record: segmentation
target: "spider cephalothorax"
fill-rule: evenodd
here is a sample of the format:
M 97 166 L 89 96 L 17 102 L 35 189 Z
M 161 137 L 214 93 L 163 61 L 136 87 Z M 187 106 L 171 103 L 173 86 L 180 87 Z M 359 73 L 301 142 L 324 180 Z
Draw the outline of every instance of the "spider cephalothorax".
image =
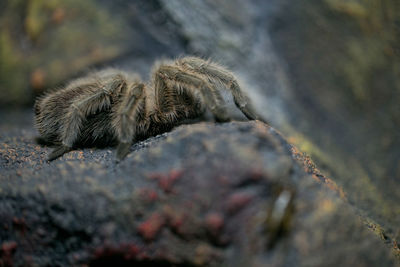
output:
M 48 160 L 53 160 L 76 147 L 91 146 L 117 145 L 117 158 L 121 159 L 126 156 L 132 143 L 138 140 L 165 132 L 180 124 L 189 120 L 202 118 L 206 111 L 210 111 L 216 121 L 230 121 L 221 92 L 225 90 L 230 91 L 236 105 L 249 120 L 257 119 L 248 97 L 242 92 L 236 79 L 232 73 L 218 64 L 195 57 L 184 57 L 174 61 L 162 61 L 157 63 L 153 69 L 151 80 L 148 84 L 142 83 L 138 75 L 114 69 L 108 69 L 92 73 L 85 77 L 72 81 L 64 88 L 49 93 L 39 98 L 35 104 L 35 123 L 43 141 L 56 146 L 49 156 Z

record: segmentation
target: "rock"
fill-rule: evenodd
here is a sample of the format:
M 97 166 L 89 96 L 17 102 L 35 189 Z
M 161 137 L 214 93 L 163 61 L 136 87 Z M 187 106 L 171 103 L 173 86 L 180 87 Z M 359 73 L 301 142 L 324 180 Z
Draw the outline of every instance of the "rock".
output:
M 71 152 L 48 164 L 45 159 L 51 148 L 38 146 L 34 141 L 35 132 L 27 125 L 17 128 L 3 126 L 0 141 L 0 166 L 2 170 L 0 181 L 0 262 L 4 265 L 37 265 L 62 266 L 79 265 L 102 266 L 113 265 L 158 266 L 343 266 L 393 266 L 395 263 L 389 249 L 363 224 L 354 211 L 344 200 L 345 194 L 334 182 L 320 173 L 309 159 L 286 141 L 277 131 L 262 122 L 234 122 L 225 124 L 203 123 L 181 126 L 168 133 L 135 144 L 127 158 L 117 165 L 114 160 L 114 149 L 85 149 Z
M 305 152 L 348 193 L 349 200 L 367 220 L 372 220 L 387 242 L 391 242 L 400 255 L 400 193 L 400 138 L 398 129 L 400 124 L 399 63 L 399 6 L 396 0 L 384 2 L 377 0 L 365 2 L 334 0 L 320 1 L 309 1 L 305 4 L 286 0 L 278 1 L 230 1 L 226 0 L 208 1 L 194 1 L 160 0 L 170 15 L 181 27 L 181 32 L 187 40 L 188 52 L 212 57 L 231 67 L 241 79 L 263 117 Z M 190 23 L 196 18 L 196 23 Z
M 148 1 L 112 1 L 92 0 L 83 2 L 74 0 L 56 1 L 21 1 L 17 3 L 9 0 L 1 2 L 0 22 L 0 105 L 31 104 L 36 95 L 86 71 L 89 67 L 114 66 L 137 71 L 147 80 L 152 62 L 162 57 L 175 57 L 185 54 L 195 54 L 218 61 L 232 69 L 238 76 L 264 118 L 307 153 L 349 193 L 350 200 L 365 216 L 377 222 L 394 242 L 399 243 L 400 221 L 399 168 L 400 148 L 398 128 L 400 115 L 398 86 L 399 82 L 398 32 L 399 8 L 396 0 L 390 0 L 384 4 L 378 0 L 362 3 L 341 0 L 309 1 L 305 5 L 286 0 L 252 1 L 227 0 L 201 1 L 154 0 Z
M 292 115 L 289 124 L 298 134 L 277 126 L 306 152 L 310 154 L 319 166 L 324 166 L 349 195 L 350 201 L 356 205 L 364 215 L 378 222 L 395 242 L 400 243 L 400 193 L 399 189 L 400 173 L 400 136 L 398 131 L 400 123 L 400 77 L 397 72 L 400 66 L 399 34 L 400 7 L 395 0 L 384 3 L 378 0 L 367 2 L 332 0 L 325 1 L 307 1 L 305 5 L 291 1 L 281 1 L 282 8 L 272 16 L 268 29 L 276 54 L 286 65 L 286 73 L 293 86 L 289 100 Z
M 268 0 L 230 1 L 226 0 L 184 1 L 169 0 L 133 1 L 122 0 L 112 1 L 97 0 L 85 1 L 84 8 L 75 9 L 77 16 L 71 18 L 71 9 L 83 3 L 73 0 L 59 1 L 16 1 L 1 1 L 0 9 L 0 104 L 31 103 L 35 94 L 86 71 L 87 67 L 115 66 L 137 71 L 146 79 L 153 61 L 161 57 L 174 57 L 185 54 L 194 54 L 218 61 L 234 71 L 253 100 L 260 114 L 302 151 L 307 152 L 324 172 L 343 188 L 349 201 L 370 228 L 400 255 L 400 229 L 399 160 L 400 156 L 398 72 L 399 66 L 398 32 L 399 8 L 397 0 L 381 1 L 346 1 L 338 0 L 310 1 L 301 4 L 285 0 Z M 220 214 L 211 213 L 207 218 L 209 229 L 219 228 Z M 7 120 L 9 125 L 21 119 L 8 111 L 1 114 L 1 121 Z M 7 158 L 12 170 L 24 165 L 19 157 Z M 5 128 L 6 135 L 21 136 L 21 131 Z M 108 25 L 115 30 L 112 38 L 103 30 Z M 86 53 L 85 49 L 96 52 L 95 45 L 100 45 L 102 53 Z M 162 183 L 169 190 L 170 180 L 165 178 Z M 22 139 L 20 145 L 32 146 Z M 75 23 L 82 23 L 77 33 Z M 23 118 L 29 125 L 31 117 Z M 115 54 L 106 53 L 112 47 Z M 67 31 L 72 35 L 63 35 Z

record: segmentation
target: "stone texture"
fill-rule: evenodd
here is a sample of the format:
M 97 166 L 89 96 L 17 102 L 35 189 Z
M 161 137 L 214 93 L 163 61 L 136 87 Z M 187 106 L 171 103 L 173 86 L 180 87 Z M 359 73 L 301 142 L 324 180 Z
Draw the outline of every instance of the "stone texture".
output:
M 250 266 L 353 266 L 393 266 L 395 263 L 390 251 L 378 237 L 364 225 L 351 207 L 344 201 L 345 195 L 337 185 L 319 172 L 308 158 L 287 142 L 272 128 L 260 122 L 233 122 L 223 124 L 203 123 L 181 126 L 170 132 L 136 144 L 125 160 L 116 165 L 113 149 L 87 149 L 74 151 L 49 164 L 45 159 L 51 148 L 38 146 L 34 141 L 35 133 L 29 125 L 16 128 L 11 126 L 0 136 L 0 189 L 0 263 L 6 266 L 13 265 L 67 266 L 74 265 L 106 266 L 112 264 L 143 266 Z M 290 199 L 283 215 L 279 215 L 278 200 L 284 192 Z
M 75 9 L 82 1 L 67 0 L 63 1 L 0 1 L 0 106 L 34 102 L 32 97 L 44 90 L 86 71 L 88 67 L 115 66 L 137 71 L 147 80 L 151 64 L 160 57 L 173 57 L 185 54 L 195 54 L 221 62 L 236 73 L 254 101 L 259 112 L 274 128 L 278 129 L 303 151 L 307 152 L 324 172 L 343 188 L 349 202 L 367 225 L 399 254 L 400 233 L 399 156 L 399 65 L 399 6 L 397 0 L 348 1 L 340 0 L 309 1 L 302 4 L 284 0 L 261 1 L 195 0 L 107 1 L 101 0 L 85 1 L 84 7 Z M 20 137 L 34 134 L 30 128 L 24 132 L 8 126 L 23 122 L 28 126 L 31 119 L 30 113 L 21 116 L 3 108 L 0 120 L 8 125 L 1 128 L 0 135 L 15 136 L 15 141 L 32 149 L 34 145 Z M 25 165 L 19 157 L 11 156 L 6 160 L 13 171 Z M 210 214 L 211 228 L 218 228 L 219 214 Z M 31 168 L 39 168 L 39 163 L 32 161 Z M 13 248 L 15 243 L 6 243 L 5 248 Z M 75 32 L 76 24 L 82 26 Z M 112 28 L 111 32 L 101 30 Z
M 400 234 L 400 193 L 399 189 L 400 173 L 400 138 L 398 129 L 400 124 L 400 82 L 399 23 L 400 6 L 396 0 L 363 2 L 357 1 L 325 0 L 327 1 L 309 1 L 305 4 L 282 1 L 282 9 L 273 15 L 273 22 L 269 24 L 269 32 L 274 45 L 276 54 L 287 63 L 286 72 L 293 87 L 291 104 L 293 116 L 290 120 L 290 125 L 301 133 L 292 139 L 313 157 L 319 166 L 327 166 L 335 181 L 341 184 L 347 192 L 352 192 L 349 197 L 365 215 L 374 219 L 386 229 L 386 233 L 399 242 Z M 307 145 L 306 139 L 314 145 Z

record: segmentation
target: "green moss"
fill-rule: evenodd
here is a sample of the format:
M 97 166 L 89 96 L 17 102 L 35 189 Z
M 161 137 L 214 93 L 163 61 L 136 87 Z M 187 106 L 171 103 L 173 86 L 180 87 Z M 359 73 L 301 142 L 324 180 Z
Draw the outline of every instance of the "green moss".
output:
M 33 40 L 37 39 L 41 32 L 44 30 L 46 22 L 47 22 L 48 18 L 47 14 L 44 12 L 43 7 L 43 1 L 39 0 L 30 0 L 27 4 L 26 12 L 25 25 L 25 29 L 30 38 Z
M 400 259 L 400 248 L 396 241 L 391 237 L 387 235 L 383 227 L 380 225 L 375 221 L 369 218 L 361 217 L 361 221 L 370 229 L 382 240 L 386 242 L 391 248 L 394 255 L 399 261 Z
M 400 207 L 384 196 L 382 191 L 360 163 L 358 159 L 350 157 L 347 152 L 338 147 L 330 146 L 328 154 L 325 148 L 320 147 L 310 138 L 295 129 L 290 125 L 286 125 L 281 128 L 282 132 L 288 137 L 288 141 L 296 146 L 303 152 L 307 153 L 321 170 L 329 177 L 332 177 L 339 186 L 343 188 L 351 203 L 362 210 L 365 221 L 372 216 L 382 218 L 396 218 L 397 214 L 400 214 Z M 351 176 L 355 178 L 347 181 L 340 176 L 347 177 Z M 336 168 L 331 168 L 333 162 Z M 329 139 L 325 141 L 329 144 Z
M 344 74 L 355 98 L 359 102 L 366 102 L 370 103 L 372 95 L 369 83 L 370 79 L 378 69 L 382 68 L 388 62 L 383 53 L 382 44 L 381 40 L 373 38 L 369 39 L 363 39 L 349 40 L 346 45 L 347 47 L 347 56 L 341 62 Z
M 350 1 L 340 0 L 326 0 L 327 5 L 333 10 L 348 17 L 348 20 L 355 23 L 360 31 L 353 36 L 344 36 L 345 53 L 343 57 L 338 57 L 338 69 L 342 69 L 346 80 L 351 89 L 353 96 L 358 103 L 368 106 L 373 100 L 375 88 L 371 88 L 370 81 L 375 73 L 392 65 L 398 65 L 399 61 L 393 61 L 393 55 L 396 32 L 396 19 L 400 19 L 398 12 L 396 16 L 396 10 L 400 12 L 399 7 L 393 0 L 380 1 L 380 0 L 359 1 L 355 0 Z M 400 81 L 398 76 L 397 80 Z
M 368 12 L 365 7 L 360 1 L 354 0 L 325 0 L 325 3 L 332 9 L 349 15 L 354 17 L 363 18 L 367 17 L 368 13 Z
M 26 80 L 24 74 L 23 57 L 19 52 L 15 50 L 15 46 L 7 31 L 0 31 L 0 97 L 2 100 L 7 99 L 7 103 L 17 102 L 20 100 L 25 101 L 29 96 L 25 89 L 25 85 L 24 81 Z
M 61 82 L 77 72 L 90 66 L 115 57 L 126 51 L 129 38 L 125 32 L 127 28 L 121 18 L 112 15 L 109 11 L 94 0 L 81 1 L 77 0 L 19 0 L 15 1 L 7 0 L 5 6 L 5 10 L 0 11 L 0 47 L 1 51 L 0 88 L 1 102 L 27 103 L 33 94 L 33 88 L 38 93 Z M 42 76 L 38 82 L 32 78 L 39 70 Z

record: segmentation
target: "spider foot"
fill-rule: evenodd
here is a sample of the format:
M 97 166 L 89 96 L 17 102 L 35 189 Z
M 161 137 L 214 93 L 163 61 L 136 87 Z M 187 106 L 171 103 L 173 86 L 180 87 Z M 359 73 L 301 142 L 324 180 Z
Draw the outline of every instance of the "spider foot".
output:
M 213 114 L 214 118 L 216 122 L 221 122 L 219 123 L 227 122 L 231 121 L 231 119 L 227 112 L 227 111 L 224 106 L 220 106 L 212 109 L 211 110 Z
M 252 106 L 253 105 L 247 104 L 240 108 L 244 115 L 250 120 L 258 120 L 263 122 L 266 123 L 266 121 L 257 114 Z
M 72 150 L 72 148 L 64 145 L 60 145 L 53 149 L 53 150 L 50 154 L 47 159 L 48 161 L 52 161 L 60 157 L 64 154 Z
M 132 143 L 126 143 L 120 142 L 117 148 L 116 155 L 117 161 L 121 161 L 122 160 L 126 157 L 130 150 L 131 144 Z

